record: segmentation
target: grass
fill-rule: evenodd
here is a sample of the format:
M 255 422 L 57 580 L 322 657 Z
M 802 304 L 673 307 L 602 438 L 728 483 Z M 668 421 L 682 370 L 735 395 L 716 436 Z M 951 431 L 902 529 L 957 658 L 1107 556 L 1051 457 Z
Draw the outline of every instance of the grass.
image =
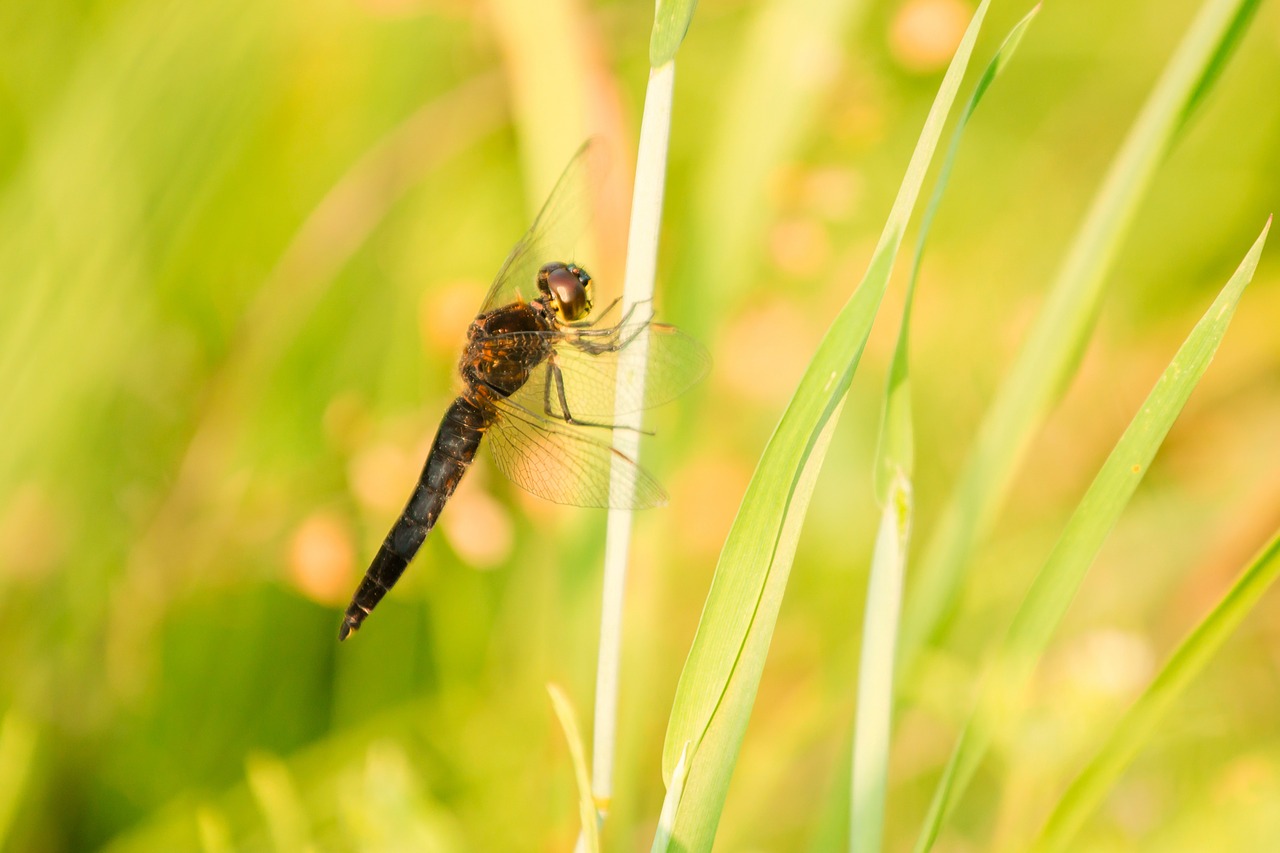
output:
M 920 836 L 975 849 L 1264 848 L 1280 778 L 1272 657 L 1276 387 L 1274 253 L 1253 250 L 1254 280 L 1195 395 L 1185 397 L 1227 320 L 1211 311 L 1149 413 L 1141 401 L 1275 204 L 1274 105 L 1257 95 L 1278 77 L 1275 4 L 1221 1 L 1047 4 L 965 134 L 946 192 L 915 275 L 891 275 L 971 56 L 990 56 L 1031 4 L 991 4 L 981 34 L 961 38 L 978 3 L 717 3 L 496 5 L 487 17 L 440 5 L 55 3 L 0 7 L 0 618 L 0 850 L 568 849 L 585 825 L 583 772 L 608 799 L 600 849 L 838 849 L 851 844 L 851 738 L 880 744 L 857 773 L 884 797 L 859 798 L 856 849 L 903 848 Z M 652 419 L 642 454 L 672 495 L 669 508 L 633 517 L 628 542 L 601 515 L 528 501 L 481 461 L 410 571 L 353 646 L 335 644 L 336 614 L 411 484 L 451 386 L 460 338 L 486 283 L 573 149 L 594 132 L 639 155 L 634 197 L 620 184 L 601 194 L 602 294 L 652 280 L 660 315 L 705 340 L 717 366 L 706 384 Z M 597 699 L 595 744 L 567 750 L 556 708 L 590 709 Z M 1098 637 L 1120 637 L 1133 657 L 1077 668 Z M 893 338 L 910 289 L 909 409 L 905 348 Z M 630 555 L 626 573 L 600 577 L 605 551 Z M 955 762 L 945 761 L 971 709 L 978 708 Z M 1027 691 L 1006 705 L 1001 671 Z M 632 198 L 630 265 L 620 249 Z M 669 134 L 654 137 L 653 110 L 669 116 Z
M 684 850 L 708 849 L 716 830 L 739 749 L 752 708 L 806 511 L 846 394 L 869 335 L 911 213 L 965 71 L 987 7 L 980 5 L 941 85 L 866 273 L 823 339 L 760 460 L 724 546 L 698 628 L 676 692 L 663 753 L 664 777 L 668 779 L 681 754 L 689 748 L 689 771 L 673 838 Z
M 888 371 L 874 471 L 875 486 L 882 513 L 871 561 L 863 623 L 852 762 L 850 824 L 850 850 L 879 850 L 882 842 L 894 691 L 893 680 L 899 620 L 913 514 L 912 477 L 914 446 L 908 361 L 910 317 L 928 234 L 955 163 L 964 130 L 988 88 L 1007 65 L 1038 11 L 1038 5 L 1013 27 L 985 69 L 958 118 L 940 168 L 933 193 L 922 216 L 896 342 Z
M 1103 544 L 1144 477 L 1169 430 L 1207 368 L 1222 341 L 1246 285 L 1251 281 L 1270 227 L 1270 220 L 1226 285 L 1174 357 L 1116 445 L 1075 510 L 1045 564 L 1036 575 L 1004 639 L 991 657 L 974 714 L 959 736 L 950 763 L 956 770 L 944 772 L 945 783 L 939 785 L 916 850 L 930 850 L 940 829 L 968 785 L 997 732 L 1013 724 L 1022 716 L 1023 697 L 1033 672 Z

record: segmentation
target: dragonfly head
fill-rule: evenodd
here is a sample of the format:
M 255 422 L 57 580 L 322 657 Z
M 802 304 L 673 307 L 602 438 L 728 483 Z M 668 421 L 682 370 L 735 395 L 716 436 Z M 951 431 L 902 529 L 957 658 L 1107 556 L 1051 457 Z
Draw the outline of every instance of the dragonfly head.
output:
M 555 262 L 543 265 L 539 271 L 537 279 L 538 287 L 543 296 L 548 298 L 560 321 L 566 323 L 573 323 L 585 319 L 591 310 L 593 303 L 593 291 L 591 275 L 577 265 Z

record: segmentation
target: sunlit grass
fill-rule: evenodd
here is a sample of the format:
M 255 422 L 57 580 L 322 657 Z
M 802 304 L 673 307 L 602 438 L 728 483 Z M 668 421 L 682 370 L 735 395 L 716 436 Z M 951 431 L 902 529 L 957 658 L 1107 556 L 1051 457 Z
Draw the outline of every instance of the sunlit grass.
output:
M 658 4 L 250 3 L 0 3 L 0 678 L 0 847 L 6 850 L 570 849 L 583 823 L 582 764 L 567 747 L 544 685 L 559 683 L 585 726 L 597 683 L 605 516 L 523 498 L 481 459 L 467 482 L 483 500 L 455 504 L 456 536 L 435 536 L 356 647 L 336 647 L 337 607 L 307 572 L 342 574 L 383 535 L 449 395 L 458 344 L 486 284 L 572 150 L 593 132 L 630 151 L 641 136 L 647 73 L 679 51 L 679 75 L 658 79 L 670 104 L 662 199 L 642 201 L 661 315 L 705 341 L 717 365 L 707 383 L 654 417 L 642 453 L 673 496 L 670 507 L 636 516 L 626 580 L 612 579 L 616 712 L 596 710 L 595 782 L 610 784 L 602 850 L 700 848 L 714 835 L 724 849 L 843 849 L 850 841 L 850 720 L 876 709 L 894 736 L 875 759 L 884 782 L 883 847 L 904 850 L 923 828 L 929 793 L 966 783 L 944 763 L 996 641 L 1106 452 L 1275 202 L 1274 89 L 1276 5 L 1257 2 L 1048 3 L 973 122 L 930 239 L 911 316 L 912 452 L 883 467 L 874 446 L 902 288 L 876 241 L 946 64 L 976 0 L 773 0 Z M 1271 680 L 1274 546 L 1250 558 L 1273 533 L 1276 476 L 1275 252 L 1265 252 L 1222 348 L 1113 536 L 1094 573 L 1044 647 L 1051 660 L 1094 631 L 1120 631 L 1162 668 L 1099 700 L 1044 690 L 1041 698 L 1075 725 L 1053 764 L 1005 770 L 993 751 L 941 831 L 954 847 L 1018 849 L 1043 827 L 1046 848 L 1250 846 L 1280 780 Z M 746 554 L 775 566 L 737 605 L 769 635 L 740 658 L 753 673 L 716 708 L 735 723 L 708 792 L 708 740 L 663 732 L 711 579 L 714 557 L 764 446 L 826 464 L 788 469 L 791 519 L 775 531 L 786 548 Z M 893 616 L 866 588 L 886 469 L 910 470 L 913 541 L 944 538 L 952 500 L 981 515 L 942 582 L 919 584 L 906 560 L 907 667 L 865 704 L 853 696 L 860 654 L 889 659 L 888 628 L 860 642 L 863 608 Z M 993 4 L 973 56 L 988 57 L 1032 3 Z M 862 352 L 842 411 L 846 358 L 799 383 L 801 369 L 835 319 L 821 354 Z M 620 285 L 626 195 L 596 223 L 616 244 L 602 287 Z M 822 398 L 806 430 L 771 432 L 792 393 Z M 490 559 L 477 558 L 483 504 L 507 525 Z M 895 207 L 886 241 L 911 240 L 906 207 Z M 1054 343 L 1031 368 L 1018 344 L 1041 336 Z M 839 307 L 868 267 L 853 324 Z M 1011 737 L 1041 733 L 1035 711 L 1010 723 Z M 1007 428 L 976 427 L 991 396 Z M 1084 297 L 1067 308 L 1054 294 L 1069 279 Z M 881 288 L 889 322 L 867 332 Z M 782 493 L 755 485 L 750 500 L 776 503 Z M 930 178 L 913 163 L 906 198 Z
M 966 69 L 987 8 L 986 1 L 978 9 L 940 87 L 866 273 L 824 337 L 759 462 L 722 552 L 696 635 L 677 689 L 663 751 L 664 777 L 669 780 L 682 754 L 688 749 L 688 778 L 676 817 L 674 841 L 689 850 L 709 849 L 719 822 L 729 784 L 754 701 L 806 512 L 847 392 L 868 337 L 925 176 Z
M 940 166 L 935 188 L 922 216 L 896 342 L 888 371 L 872 478 L 882 513 L 870 566 L 863 621 L 856 713 L 853 736 L 849 848 L 853 850 L 879 850 L 882 842 L 891 737 L 891 718 L 895 699 L 894 674 L 903 586 L 907 570 L 913 511 L 912 477 L 915 448 L 909 372 L 910 316 L 928 235 L 953 169 L 966 126 L 990 85 L 1008 64 L 1040 7 L 1035 7 L 1010 31 L 979 79 L 960 114 Z

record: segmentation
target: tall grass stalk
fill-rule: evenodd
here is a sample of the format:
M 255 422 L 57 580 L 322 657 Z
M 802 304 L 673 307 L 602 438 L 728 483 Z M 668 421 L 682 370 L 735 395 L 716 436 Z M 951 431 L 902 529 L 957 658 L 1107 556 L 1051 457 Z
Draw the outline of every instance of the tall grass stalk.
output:
M 642 116 L 629 228 L 620 317 L 630 317 L 633 307 L 653 304 L 658 246 L 665 186 L 675 74 L 675 57 L 691 23 L 697 0 L 656 0 L 650 40 L 650 70 Z M 607 516 L 593 734 L 591 786 L 598 820 L 602 826 L 611 806 L 626 575 L 632 524 L 632 510 L 611 508 Z M 648 340 L 642 335 L 620 355 L 617 386 L 631 389 L 627 394 L 618 393 L 616 400 L 643 399 Z M 639 459 L 639 433 L 630 429 L 613 431 L 613 449 L 632 460 Z M 626 490 L 632 488 L 617 461 L 610 475 L 613 507 L 630 503 Z M 615 411 L 614 423 L 627 423 L 628 412 Z M 641 308 L 637 313 L 641 322 L 652 313 Z M 584 850 L 585 837 L 580 835 L 575 850 Z
M 675 75 L 674 59 L 650 71 L 642 120 L 631 211 L 621 311 L 626 317 L 634 306 L 652 302 L 655 286 L 657 252 L 663 202 Z M 612 788 L 625 583 L 633 513 L 628 509 L 609 509 L 607 520 L 593 740 L 592 788 L 601 822 L 607 816 Z M 644 369 L 647 353 L 645 336 L 639 336 L 635 344 L 623 351 L 617 382 L 633 388 L 632 396 L 619 394 L 617 399 L 643 399 Z M 618 452 L 635 460 L 639 454 L 639 434 L 630 430 L 614 430 L 613 445 Z M 619 493 L 626 478 L 615 464 L 611 486 L 615 505 L 628 502 Z M 619 412 L 614 421 L 622 424 L 626 415 Z

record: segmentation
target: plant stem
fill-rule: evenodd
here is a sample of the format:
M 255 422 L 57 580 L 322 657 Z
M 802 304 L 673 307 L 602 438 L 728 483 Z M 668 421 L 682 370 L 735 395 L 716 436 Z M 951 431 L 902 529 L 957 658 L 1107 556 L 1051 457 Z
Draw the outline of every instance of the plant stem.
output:
M 650 72 L 641 127 L 626 260 L 622 312 L 625 317 L 631 307 L 653 299 L 659 229 L 661 219 L 674 82 L 674 62 L 668 62 Z M 626 571 L 633 511 L 626 509 L 610 509 L 607 520 L 599 652 L 593 740 L 593 793 L 601 822 L 607 813 L 611 794 L 615 746 L 621 636 Z M 642 399 L 646 350 L 644 336 L 638 338 L 635 345 L 627 348 L 617 381 L 635 387 L 636 393 L 619 395 L 619 399 Z M 613 448 L 633 460 L 638 457 L 640 435 L 632 430 L 615 430 Z M 619 482 L 614 478 L 614 504 L 628 502 L 617 494 Z

